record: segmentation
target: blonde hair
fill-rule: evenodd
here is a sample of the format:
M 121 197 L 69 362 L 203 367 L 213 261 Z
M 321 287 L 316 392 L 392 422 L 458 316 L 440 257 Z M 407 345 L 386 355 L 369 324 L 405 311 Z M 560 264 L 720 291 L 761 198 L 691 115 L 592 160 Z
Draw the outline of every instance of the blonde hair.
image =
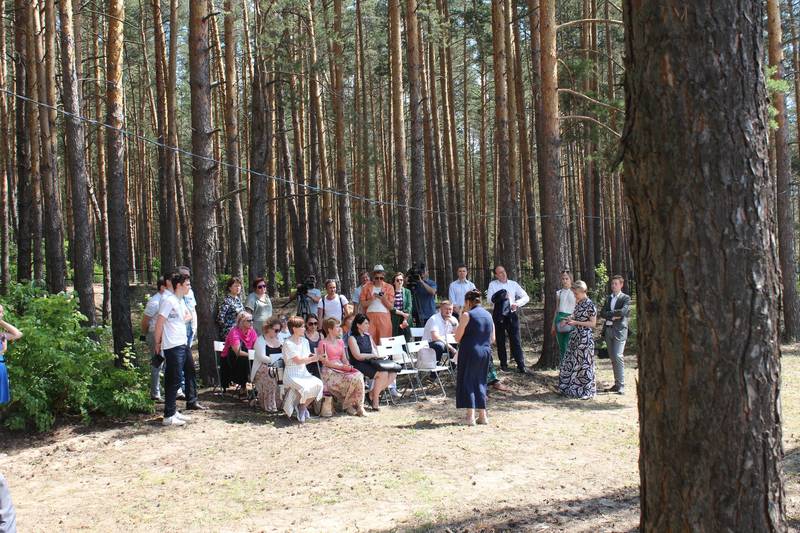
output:
M 580 280 L 575 280 L 572 284 L 572 288 L 575 289 L 579 289 L 584 292 L 588 292 L 588 287 L 586 283 L 584 281 Z
M 280 325 L 281 321 L 279 317 L 275 315 L 274 315 L 267 319 L 264 323 L 262 329 L 263 333 L 270 329 L 274 328 L 275 325 Z
M 239 312 L 236 318 L 236 325 L 239 326 L 243 321 L 248 320 L 252 321 L 252 315 L 245 311 Z

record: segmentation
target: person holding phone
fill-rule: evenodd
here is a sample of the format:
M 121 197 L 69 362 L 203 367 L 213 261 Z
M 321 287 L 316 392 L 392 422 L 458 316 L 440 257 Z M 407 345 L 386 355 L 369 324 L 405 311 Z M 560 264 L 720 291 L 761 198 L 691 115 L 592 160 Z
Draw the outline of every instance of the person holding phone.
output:
M 379 264 L 373 268 L 372 281 L 364 286 L 360 295 L 362 308 L 366 309 L 366 316 L 370 324 L 370 336 L 379 345 L 381 338 L 392 337 L 392 329 L 391 312 L 394 308 L 394 290 L 390 284 L 385 281 L 385 268 Z
M 284 384 L 287 389 L 283 404 L 284 411 L 289 418 L 294 414 L 299 422 L 303 423 L 310 418 L 308 407 L 313 401 L 322 399 L 323 385 L 321 380 L 307 371 L 306 364 L 324 360 L 325 356 L 311 353 L 308 341 L 304 336 L 305 330 L 305 322 L 303 318 L 298 316 L 293 316 L 288 321 L 288 327 L 291 335 L 283 344 L 282 352 L 285 365 Z

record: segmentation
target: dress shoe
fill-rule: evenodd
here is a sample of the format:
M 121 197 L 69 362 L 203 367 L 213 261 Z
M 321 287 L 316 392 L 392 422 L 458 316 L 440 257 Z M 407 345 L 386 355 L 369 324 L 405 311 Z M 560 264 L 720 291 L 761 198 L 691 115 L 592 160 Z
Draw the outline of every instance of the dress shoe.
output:
M 506 392 L 510 392 L 511 390 L 510 388 L 498 381 L 496 381 L 490 385 L 492 389 L 499 391 Z
M 187 404 L 186 409 L 187 410 L 208 410 L 208 407 L 207 407 L 203 405 L 198 402 L 194 402 L 194 403 Z
M 501 371 L 505 372 L 509 372 L 511 371 L 509 367 L 506 365 L 501 365 L 500 368 Z

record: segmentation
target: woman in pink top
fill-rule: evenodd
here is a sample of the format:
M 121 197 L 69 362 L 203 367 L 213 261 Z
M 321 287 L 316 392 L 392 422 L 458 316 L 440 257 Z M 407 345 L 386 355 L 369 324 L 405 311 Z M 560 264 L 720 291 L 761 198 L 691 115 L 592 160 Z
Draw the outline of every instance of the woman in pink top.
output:
M 364 401 L 365 389 L 363 375 L 350 364 L 345 351 L 344 343 L 341 337 L 342 331 L 339 320 L 331 317 L 325 320 L 323 324 L 326 336 L 318 345 L 317 352 L 326 354 L 327 358 L 320 360 L 323 365 L 322 372 L 322 378 L 326 391 L 339 401 L 343 409 L 350 415 L 365 416 Z
M 258 336 L 252 325 L 253 321 L 252 314 L 245 312 L 241 312 L 237 315 L 235 327 L 231 328 L 226 337 L 225 344 L 221 356 L 223 358 L 222 365 L 227 367 L 227 375 L 229 380 L 239 384 L 239 393 L 240 399 L 246 395 L 246 386 L 249 376 L 249 350 L 253 349 Z M 228 383 L 223 383 L 223 388 L 227 387 Z

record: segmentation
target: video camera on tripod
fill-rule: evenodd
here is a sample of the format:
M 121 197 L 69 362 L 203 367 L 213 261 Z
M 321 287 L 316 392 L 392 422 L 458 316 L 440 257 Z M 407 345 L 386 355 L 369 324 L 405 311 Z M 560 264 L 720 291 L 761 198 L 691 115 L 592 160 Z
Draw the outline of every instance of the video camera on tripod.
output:
M 422 280 L 422 273 L 425 272 L 425 264 L 423 263 L 413 264 L 406 274 L 406 285 L 409 290 L 414 291 L 414 290 Z

